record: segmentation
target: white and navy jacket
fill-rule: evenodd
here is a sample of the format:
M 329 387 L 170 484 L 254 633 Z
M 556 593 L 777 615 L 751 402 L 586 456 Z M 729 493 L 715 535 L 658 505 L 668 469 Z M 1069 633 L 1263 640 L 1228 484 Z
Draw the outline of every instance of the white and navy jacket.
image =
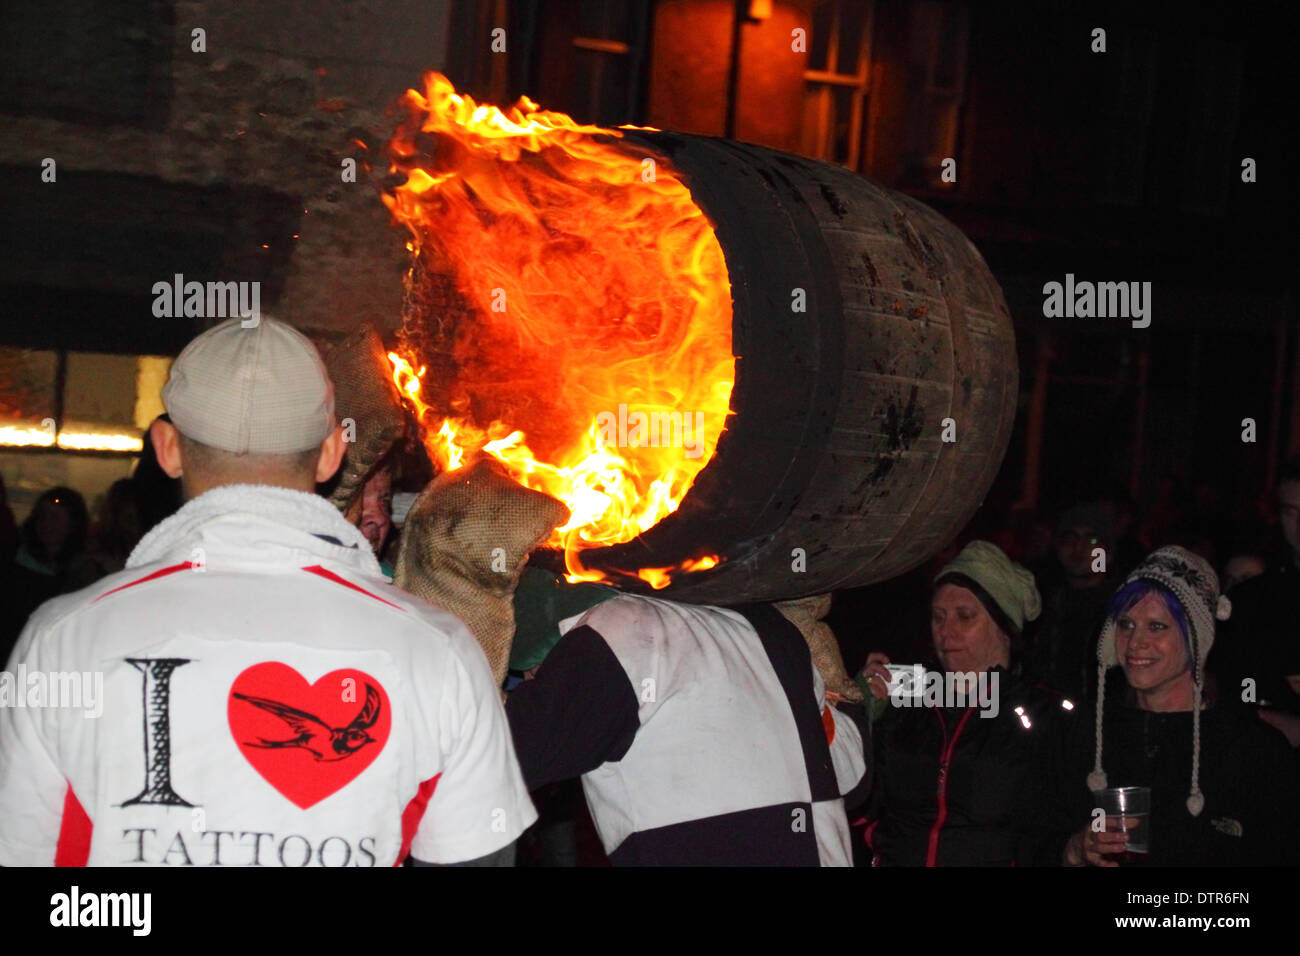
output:
M 559 624 L 564 635 L 534 677 L 513 691 L 506 705 L 520 763 L 530 788 L 580 775 L 592 817 L 611 862 L 617 865 L 852 865 L 844 795 L 867 786 L 862 734 L 851 720 L 825 704 L 822 683 L 799 631 L 770 606 L 753 605 L 736 611 L 623 594 Z
M 21 675 L 25 705 L 0 707 L 0 865 L 13 865 L 354 866 L 391 865 L 408 856 L 438 864 L 481 858 L 506 846 L 537 818 L 516 761 L 504 712 L 484 655 L 462 621 L 387 584 L 364 538 L 323 498 L 286 489 L 234 484 L 195 498 L 145 537 L 121 572 L 44 605 L 32 616 L 8 664 L 12 684 Z M 59 679 L 72 691 L 70 675 L 79 675 L 82 700 L 35 699 Z

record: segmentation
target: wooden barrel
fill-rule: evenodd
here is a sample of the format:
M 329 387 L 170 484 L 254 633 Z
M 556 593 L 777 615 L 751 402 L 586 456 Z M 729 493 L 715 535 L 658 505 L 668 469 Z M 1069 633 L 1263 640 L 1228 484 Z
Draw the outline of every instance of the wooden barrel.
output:
M 920 564 L 953 539 L 979 506 L 1005 454 L 1016 406 L 1018 377 L 1013 328 L 1001 290 L 974 246 L 954 225 L 921 203 L 836 166 L 737 142 L 673 133 L 629 132 L 628 145 L 668 157 L 710 219 L 725 255 L 734 302 L 733 339 L 737 373 L 727 431 L 678 510 L 631 542 L 583 553 L 584 565 L 607 569 L 666 567 L 710 553 L 723 557 L 718 568 L 678 576 L 661 595 L 691 602 L 720 603 L 791 598 L 886 580 Z M 796 289 L 803 289 L 806 311 L 795 311 Z

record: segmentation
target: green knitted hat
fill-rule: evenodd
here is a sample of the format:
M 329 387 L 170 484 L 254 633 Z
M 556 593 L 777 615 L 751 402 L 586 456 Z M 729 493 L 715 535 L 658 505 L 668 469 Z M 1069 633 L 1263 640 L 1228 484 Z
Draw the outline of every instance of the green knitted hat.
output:
M 949 575 L 959 575 L 977 583 L 995 603 L 1004 616 L 1020 631 L 1027 621 L 1034 621 L 1041 613 L 1041 599 L 1032 573 L 1022 566 L 1011 561 L 1002 550 L 990 542 L 977 540 L 969 543 L 934 579 L 937 586 Z

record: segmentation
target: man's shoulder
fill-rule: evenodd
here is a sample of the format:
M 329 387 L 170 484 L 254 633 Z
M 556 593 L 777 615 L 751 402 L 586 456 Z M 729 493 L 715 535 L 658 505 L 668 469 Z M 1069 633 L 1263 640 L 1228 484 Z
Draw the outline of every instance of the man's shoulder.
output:
M 141 576 L 140 569 L 127 569 L 106 576 L 79 590 L 55 596 L 41 604 L 32 612 L 11 649 L 10 658 L 15 661 L 31 658 L 32 654 L 42 655 L 54 634 L 65 633 L 79 623 L 104 595 L 127 586 Z M 87 634 L 94 634 L 94 627 L 85 629 Z M 8 665 L 3 660 L 0 665 Z
M 1232 588 L 1227 595 L 1233 606 L 1233 614 L 1254 611 L 1282 600 L 1300 603 L 1300 570 L 1281 564 L 1275 564 L 1263 573 L 1243 581 Z
M 318 594 L 316 602 L 345 611 L 351 604 L 353 613 L 341 615 L 340 623 L 364 616 L 377 642 L 398 641 L 413 647 L 416 653 L 447 649 L 462 656 L 478 647 L 464 622 L 453 614 L 398 588 L 388 581 L 349 567 L 325 561 L 301 570 L 335 586 Z M 155 594 L 151 587 L 215 581 L 224 577 L 223 572 L 203 571 L 190 563 L 166 559 L 131 567 L 110 575 L 81 590 L 51 599 L 34 611 L 25 630 L 31 640 L 43 640 L 56 633 L 75 629 L 93 637 L 98 631 L 98 614 L 124 610 L 156 622 Z
M 463 620 L 451 612 L 405 590 L 382 578 L 372 576 L 354 569 L 322 564 L 311 571 L 346 587 L 356 596 L 372 598 L 375 613 L 387 613 L 384 623 L 391 632 L 414 638 L 422 644 L 448 648 L 457 653 L 464 653 L 471 648 L 478 649 L 477 642 Z
M 656 598 L 640 594 L 625 592 L 621 592 L 584 611 L 581 617 L 589 617 L 597 614 L 607 617 L 614 617 L 649 613 L 654 608 L 658 605 L 668 603 Z
M 452 612 L 402 590 L 389 582 L 380 582 L 381 595 L 407 612 L 418 628 L 437 637 L 455 649 L 462 650 L 469 645 L 479 647 L 467 624 Z
M 161 569 L 152 567 L 148 569 L 132 568 L 112 573 L 76 591 L 58 595 L 41 604 L 30 616 L 26 629 L 44 632 L 49 631 L 85 612 L 103 597 Z
M 589 627 L 606 636 L 638 628 L 643 629 L 645 624 L 659 617 L 655 600 L 641 595 L 621 593 L 561 622 L 560 626 L 565 633 L 582 626 Z
M 648 647 L 689 633 L 719 635 L 730 629 L 752 630 L 742 616 L 733 611 L 709 605 L 697 605 L 667 600 L 647 595 L 620 594 L 589 609 L 582 614 L 561 623 L 564 632 L 585 625 L 599 633 L 612 646 L 637 646 Z

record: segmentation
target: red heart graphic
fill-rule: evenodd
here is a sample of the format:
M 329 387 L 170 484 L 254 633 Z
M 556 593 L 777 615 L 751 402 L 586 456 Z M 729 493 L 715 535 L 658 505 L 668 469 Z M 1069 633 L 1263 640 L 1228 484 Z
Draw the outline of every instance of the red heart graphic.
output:
M 304 810 L 349 784 L 373 762 L 387 742 L 391 727 L 391 711 L 388 696 L 378 681 L 361 671 L 346 669 L 332 671 L 311 685 L 294 669 L 280 662 L 263 662 L 245 669 L 233 682 L 228 700 L 228 719 L 233 738 L 250 764 L 281 794 Z

